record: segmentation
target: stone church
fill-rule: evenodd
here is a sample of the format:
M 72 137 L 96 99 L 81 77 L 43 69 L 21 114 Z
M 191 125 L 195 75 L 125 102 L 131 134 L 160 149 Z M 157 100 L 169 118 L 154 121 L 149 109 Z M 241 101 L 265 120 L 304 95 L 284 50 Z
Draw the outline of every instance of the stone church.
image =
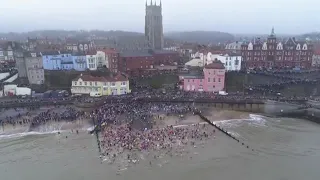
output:
M 145 35 L 147 44 L 150 49 L 158 50 L 162 50 L 164 42 L 163 37 L 163 32 L 162 13 L 162 5 L 161 0 L 159 5 L 156 4 L 156 2 L 154 3 L 151 1 L 149 6 L 146 1 L 146 6 L 145 25 Z

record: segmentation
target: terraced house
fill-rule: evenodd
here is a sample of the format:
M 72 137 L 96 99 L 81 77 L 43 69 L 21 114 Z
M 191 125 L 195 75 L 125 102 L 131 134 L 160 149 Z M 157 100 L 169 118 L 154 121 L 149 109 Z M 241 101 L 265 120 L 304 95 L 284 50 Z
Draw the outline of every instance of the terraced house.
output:
M 52 51 L 54 52 L 46 52 L 42 53 L 43 63 L 43 65 L 44 69 L 49 70 L 68 70 L 73 69 L 73 61 L 72 57 L 70 53 L 57 51 Z
M 129 81 L 127 77 L 119 73 L 114 77 L 97 77 L 89 75 L 85 75 L 81 74 L 81 75 L 72 81 L 71 93 L 77 95 L 88 95 L 92 92 L 96 92 L 100 93 L 105 96 L 110 95 L 121 95 L 126 94 L 131 92 L 130 88 L 129 87 Z

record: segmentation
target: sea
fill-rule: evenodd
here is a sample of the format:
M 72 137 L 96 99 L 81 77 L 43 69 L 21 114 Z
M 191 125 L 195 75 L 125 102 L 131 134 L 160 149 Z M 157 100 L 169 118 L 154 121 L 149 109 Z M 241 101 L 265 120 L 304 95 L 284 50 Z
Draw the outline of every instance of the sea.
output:
M 320 125 L 303 119 L 283 118 L 272 118 L 251 114 L 249 119 L 237 119 L 225 120 L 214 122 L 238 138 L 240 143 L 218 131 L 215 138 L 203 147 L 195 148 L 193 154 L 189 156 L 159 159 L 156 163 L 150 165 L 142 160 L 131 167 L 122 167 L 105 163 L 99 156 L 96 137 L 83 130 L 78 135 L 68 130 L 63 131 L 60 135 L 55 132 L 31 132 L 0 136 L 0 179 L 7 180 L 93 180 L 121 180 L 125 179 L 136 180 L 189 180 L 200 179 L 223 180 L 317 180 L 320 176 L 319 166 L 320 162 Z

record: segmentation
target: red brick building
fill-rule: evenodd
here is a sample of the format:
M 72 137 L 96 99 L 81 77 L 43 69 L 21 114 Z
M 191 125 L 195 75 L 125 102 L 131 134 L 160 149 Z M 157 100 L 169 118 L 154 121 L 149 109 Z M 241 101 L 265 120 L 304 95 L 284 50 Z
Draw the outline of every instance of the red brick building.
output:
M 119 66 L 118 70 L 124 72 L 128 72 L 140 70 L 144 70 L 153 69 L 154 67 L 155 60 L 154 56 L 147 51 L 124 51 L 126 52 L 121 52 L 119 56 Z
M 106 61 L 108 61 L 108 68 L 111 72 L 116 73 L 119 71 L 119 52 L 118 52 L 114 49 L 102 49 L 99 51 L 103 51 L 104 52 L 106 57 Z
M 155 61 L 155 65 L 162 65 L 160 64 L 167 65 L 173 65 L 178 62 L 180 57 L 178 52 L 165 50 L 150 50 L 150 55 L 151 53 L 154 57 Z
M 312 45 L 306 42 L 300 42 L 295 40 L 295 38 L 289 38 L 285 41 L 277 41 L 277 39 L 273 28 L 271 33 L 268 37 L 266 42 L 261 41 L 259 37 L 252 42 L 246 43 L 241 44 L 242 68 L 246 69 L 255 68 L 289 68 L 298 67 L 306 69 L 310 68 L 312 64 L 313 49 Z

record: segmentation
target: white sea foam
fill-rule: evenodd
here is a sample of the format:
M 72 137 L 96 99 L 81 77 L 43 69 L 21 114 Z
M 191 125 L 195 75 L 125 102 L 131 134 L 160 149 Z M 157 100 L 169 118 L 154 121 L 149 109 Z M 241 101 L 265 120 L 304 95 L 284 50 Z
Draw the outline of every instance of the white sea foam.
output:
M 15 128 L 9 127 L 5 127 L 6 130 L 2 133 L 0 131 L 0 139 L 20 138 L 21 137 L 33 135 L 56 134 L 54 133 L 63 132 L 67 132 L 71 130 L 72 129 L 79 129 L 85 131 L 89 131 L 93 130 L 93 126 L 92 128 L 91 125 L 87 124 L 80 124 L 82 125 L 77 124 L 73 124 L 69 122 L 62 122 L 56 123 L 52 122 L 54 123 L 49 123 L 45 125 L 42 125 L 38 127 L 30 129 L 29 127 L 19 127 Z
M 5 139 L 18 138 L 26 136 L 35 135 L 53 134 L 60 132 L 62 131 L 57 131 L 45 132 L 41 132 L 29 131 L 31 132 L 27 132 L 12 134 L 6 134 L 0 135 L 0 139 Z
M 223 127 L 226 128 L 231 128 L 239 126 L 245 122 L 251 125 L 256 126 L 266 126 L 266 122 L 265 117 L 260 115 L 254 114 L 250 114 L 249 117 L 249 119 L 231 119 L 225 120 L 213 121 L 212 123 Z

